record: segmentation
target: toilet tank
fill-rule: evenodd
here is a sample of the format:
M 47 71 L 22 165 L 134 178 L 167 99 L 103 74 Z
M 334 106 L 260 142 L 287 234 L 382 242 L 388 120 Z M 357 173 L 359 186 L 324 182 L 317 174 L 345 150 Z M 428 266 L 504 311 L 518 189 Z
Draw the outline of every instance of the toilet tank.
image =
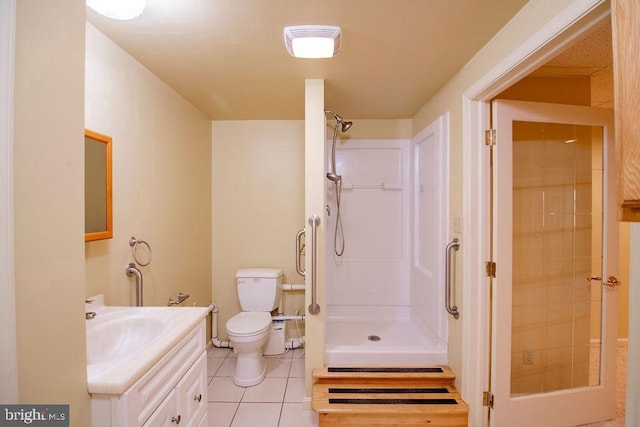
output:
M 281 269 L 261 268 L 248 268 L 238 270 L 236 274 L 238 298 L 243 311 L 266 312 L 270 312 L 279 306 L 281 295 L 283 271 Z

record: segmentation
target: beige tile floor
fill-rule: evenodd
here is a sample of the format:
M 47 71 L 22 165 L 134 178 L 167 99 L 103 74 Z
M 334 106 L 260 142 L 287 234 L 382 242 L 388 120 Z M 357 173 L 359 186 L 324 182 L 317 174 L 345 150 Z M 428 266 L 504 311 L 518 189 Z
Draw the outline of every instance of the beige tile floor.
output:
M 266 378 L 258 385 L 251 387 L 240 387 L 233 384 L 232 380 L 236 360 L 236 356 L 230 349 L 213 348 L 208 350 L 208 427 L 310 427 L 317 426 L 317 414 L 310 410 L 305 410 L 303 406 L 304 390 L 304 350 L 298 349 L 290 351 L 281 356 L 268 357 L 268 367 Z

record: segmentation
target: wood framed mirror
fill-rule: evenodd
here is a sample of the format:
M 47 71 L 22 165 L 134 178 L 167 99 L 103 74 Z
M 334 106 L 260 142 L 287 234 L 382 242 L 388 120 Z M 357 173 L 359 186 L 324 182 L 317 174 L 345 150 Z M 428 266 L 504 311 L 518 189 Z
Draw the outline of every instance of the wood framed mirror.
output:
M 85 184 L 85 242 L 113 238 L 112 188 L 112 138 L 85 128 L 85 174 L 84 178 Z

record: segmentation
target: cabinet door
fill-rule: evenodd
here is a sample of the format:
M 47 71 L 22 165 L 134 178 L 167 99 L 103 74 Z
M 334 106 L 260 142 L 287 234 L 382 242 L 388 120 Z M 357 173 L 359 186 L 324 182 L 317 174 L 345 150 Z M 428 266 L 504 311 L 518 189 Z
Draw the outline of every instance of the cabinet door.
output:
M 207 410 L 207 375 L 206 352 L 203 352 L 181 380 L 176 387 L 176 392 L 178 400 L 178 410 L 182 417 L 183 426 L 192 427 L 197 427 Z
M 162 402 L 159 407 L 155 410 L 148 420 L 145 422 L 144 427 L 169 427 L 178 425 L 181 421 L 182 417 L 178 414 L 177 395 L 175 390 L 172 390 L 166 398 Z

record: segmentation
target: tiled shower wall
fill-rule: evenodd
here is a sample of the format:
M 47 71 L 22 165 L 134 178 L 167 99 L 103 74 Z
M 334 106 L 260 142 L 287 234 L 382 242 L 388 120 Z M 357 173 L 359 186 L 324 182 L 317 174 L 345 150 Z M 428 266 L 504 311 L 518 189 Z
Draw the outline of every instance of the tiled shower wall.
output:
M 599 255 L 601 210 L 600 182 L 602 174 L 599 157 L 600 143 L 592 143 L 592 128 L 584 126 L 514 122 L 513 167 L 513 296 L 511 393 L 516 394 L 536 393 L 589 385 L 589 354 L 592 335 L 597 333 L 599 322 L 599 310 L 592 310 L 592 304 L 599 307 L 599 293 L 591 294 L 591 284 L 586 278 L 599 271 L 593 270 L 592 259 L 597 268 Z

